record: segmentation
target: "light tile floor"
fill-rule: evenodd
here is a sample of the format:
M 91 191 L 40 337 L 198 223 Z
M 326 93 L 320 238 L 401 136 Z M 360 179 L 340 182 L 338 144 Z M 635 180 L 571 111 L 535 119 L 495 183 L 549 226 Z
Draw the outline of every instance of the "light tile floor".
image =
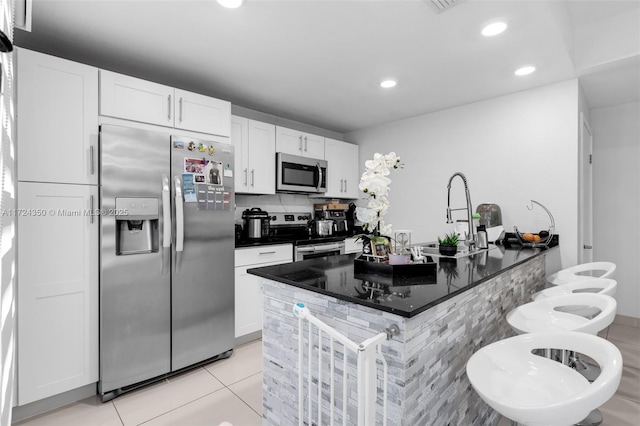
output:
M 128 426 L 136 425 L 217 426 L 226 421 L 234 426 L 261 425 L 262 403 L 262 363 L 261 340 L 237 347 L 232 358 L 219 361 L 121 396 L 104 404 L 95 396 L 42 415 L 13 424 L 17 426 Z M 622 317 L 599 335 L 616 344 L 622 353 L 624 365 L 622 381 L 616 394 L 600 408 L 605 418 L 603 426 L 636 426 L 640 415 L 640 321 Z M 510 425 L 509 421 L 503 418 L 498 425 Z

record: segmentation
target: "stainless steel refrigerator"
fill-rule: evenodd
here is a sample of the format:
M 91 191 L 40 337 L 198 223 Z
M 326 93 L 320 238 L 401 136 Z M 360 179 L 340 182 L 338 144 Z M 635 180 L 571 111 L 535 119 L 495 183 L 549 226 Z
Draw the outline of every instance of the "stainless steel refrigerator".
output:
M 100 131 L 101 253 L 100 300 L 100 373 L 99 391 L 104 401 L 146 382 L 207 360 L 229 356 L 234 346 L 234 222 L 233 147 L 223 140 L 202 140 L 111 125 L 102 125 Z

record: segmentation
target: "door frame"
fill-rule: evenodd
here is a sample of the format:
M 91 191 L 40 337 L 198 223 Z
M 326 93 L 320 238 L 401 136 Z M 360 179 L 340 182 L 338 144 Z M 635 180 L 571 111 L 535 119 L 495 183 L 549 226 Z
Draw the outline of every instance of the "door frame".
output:
M 584 113 L 580 112 L 579 126 L 578 185 L 578 248 L 578 263 L 585 263 L 593 261 L 593 134 L 591 126 Z

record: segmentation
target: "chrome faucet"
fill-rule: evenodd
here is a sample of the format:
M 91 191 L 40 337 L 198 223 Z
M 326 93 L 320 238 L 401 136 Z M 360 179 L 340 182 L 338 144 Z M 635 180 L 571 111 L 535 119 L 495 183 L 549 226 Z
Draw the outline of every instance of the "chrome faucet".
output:
M 453 223 L 451 212 L 461 210 L 467 210 L 468 224 L 468 231 L 466 234 L 465 244 L 469 247 L 469 251 L 473 251 L 476 241 L 476 235 L 473 230 L 473 216 L 471 199 L 466 176 L 460 172 L 456 172 L 450 177 L 447 187 L 448 192 L 447 209 L 446 213 L 447 215 L 447 223 Z M 452 209 L 450 206 L 450 201 L 451 183 L 456 176 L 458 176 L 463 180 L 466 198 L 466 208 L 458 208 Z

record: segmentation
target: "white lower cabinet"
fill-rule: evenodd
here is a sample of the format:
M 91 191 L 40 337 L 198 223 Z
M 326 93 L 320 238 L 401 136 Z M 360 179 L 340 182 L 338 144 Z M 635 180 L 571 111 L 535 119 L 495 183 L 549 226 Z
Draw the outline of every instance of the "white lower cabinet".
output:
M 291 244 L 283 244 L 281 245 L 271 245 L 255 247 L 239 248 L 235 249 L 235 334 L 236 338 L 258 331 L 262 330 L 262 297 L 261 278 L 247 273 L 247 269 L 293 262 L 293 248 Z
M 356 237 L 345 238 L 345 254 L 358 253 L 362 252 L 362 241 L 360 240 Z
M 18 405 L 22 405 L 93 383 L 98 381 L 98 338 L 99 334 L 98 305 L 98 217 L 86 215 L 91 208 L 97 208 L 98 186 L 19 182 L 17 202 L 17 275 Z

